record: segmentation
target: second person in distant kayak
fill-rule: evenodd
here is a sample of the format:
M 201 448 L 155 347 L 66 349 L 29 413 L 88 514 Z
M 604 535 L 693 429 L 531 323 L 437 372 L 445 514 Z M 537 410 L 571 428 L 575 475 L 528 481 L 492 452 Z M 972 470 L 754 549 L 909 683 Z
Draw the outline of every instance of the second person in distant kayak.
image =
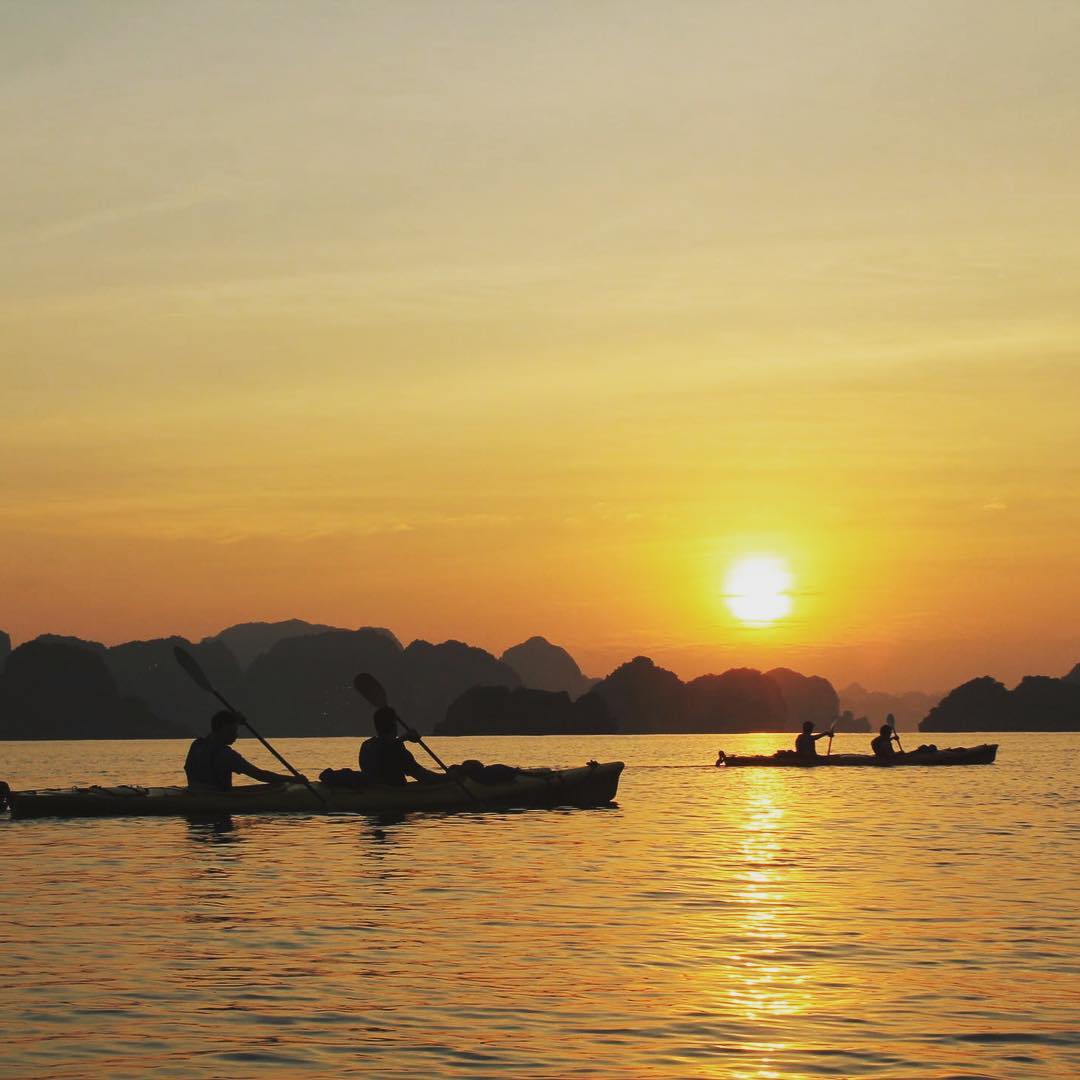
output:
M 871 746 L 874 756 L 880 758 L 897 757 L 897 752 L 893 746 L 893 740 L 900 742 L 891 724 L 887 723 L 881 726 L 879 733 L 871 742 Z

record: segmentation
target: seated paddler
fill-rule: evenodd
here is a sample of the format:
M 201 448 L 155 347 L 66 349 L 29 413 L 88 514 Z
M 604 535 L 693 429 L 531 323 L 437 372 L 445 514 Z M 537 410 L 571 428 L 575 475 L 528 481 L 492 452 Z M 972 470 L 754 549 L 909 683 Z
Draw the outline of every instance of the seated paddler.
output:
M 281 774 L 261 769 L 248 762 L 232 745 L 236 741 L 243 718 L 235 712 L 222 710 L 212 716 L 210 733 L 195 739 L 189 749 L 184 767 L 189 787 L 194 789 L 224 791 L 232 789 L 232 776 L 238 773 L 263 783 L 274 784 L 298 782 L 292 774 Z
M 400 786 L 405 785 L 409 777 L 421 783 L 442 782 L 445 777 L 420 765 L 405 745 L 406 741 L 418 742 L 420 738 L 416 731 L 407 728 L 402 736 L 397 734 L 398 715 L 389 705 L 376 710 L 374 717 L 375 735 L 362 743 L 359 752 L 359 767 L 364 779 L 373 784 Z
M 871 746 L 874 756 L 880 758 L 885 758 L 897 756 L 897 752 L 893 746 L 893 741 L 900 741 L 893 728 L 888 722 L 881 726 L 879 733 L 871 742 Z
M 800 757 L 812 758 L 817 756 L 816 742 L 822 738 L 831 737 L 832 731 L 814 733 L 814 723 L 806 720 L 802 725 L 802 732 L 796 737 L 795 750 Z

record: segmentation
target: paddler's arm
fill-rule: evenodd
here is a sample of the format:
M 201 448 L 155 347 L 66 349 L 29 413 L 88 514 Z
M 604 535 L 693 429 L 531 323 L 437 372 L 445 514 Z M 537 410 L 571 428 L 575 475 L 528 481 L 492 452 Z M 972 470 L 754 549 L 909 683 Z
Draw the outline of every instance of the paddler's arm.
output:
M 420 736 L 414 729 L 408 728 L 400 738 L 403 772 L 408 776 L 421 783 L 430 783 L 441 782 L 447 778 L 444 774 L 429 770 L 418 763 L 408 748 L 403 744 L 407 741 L 420 742 Z
M 260 769 L 240 757 L 238 761 L 233 763 L 233 770 L 260 782 L 269 784 L 278 783 L 305 782 L 306 778 L 302 776 L 296 777 L 291 774 L 280 774 Z

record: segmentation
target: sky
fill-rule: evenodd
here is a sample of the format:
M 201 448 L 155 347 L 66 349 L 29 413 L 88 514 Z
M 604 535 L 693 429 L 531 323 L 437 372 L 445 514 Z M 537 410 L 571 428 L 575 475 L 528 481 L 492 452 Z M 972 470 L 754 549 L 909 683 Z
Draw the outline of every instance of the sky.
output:
M 297 617 L 344 626 L 388 625 L 404 640 L 460 638 L 497 652 L 536 633 L 567 647 L 591 675 L 643 652 L 686 678 L 735 666 L 785 666 L 882 689 L 945 689 L 975 675 L 1062 674 L 1080 659 L 1080 302 L 1080 5 L 1047 1 L 653 3 L 93 3 L 41 1 L 0 6 L 0 624 L 18 642 L 52 631 L 112 642 L 177 633 L 196 639 L 235 622 Z M 790 614 L 767 625 L 746 624 L 724 602 L 729 566 L 750 555 L 780 560 L 791 572 Z

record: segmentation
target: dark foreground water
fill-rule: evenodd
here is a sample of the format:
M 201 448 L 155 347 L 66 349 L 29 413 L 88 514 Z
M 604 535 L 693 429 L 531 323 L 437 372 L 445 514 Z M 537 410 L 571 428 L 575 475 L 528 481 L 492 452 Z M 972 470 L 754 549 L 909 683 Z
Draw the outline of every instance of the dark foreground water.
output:
M 0 822 L 1 907 L 0 1060 L 6 1077 L 249 1077 L 265 1075 L 591 1077 L 1074 1077 L 1080 1074 L 1080 936 L 1077 859 L 1079 735 L 1004 735 L 997 765 L 956 770 L 712 770 L 716 748 L 766 750 L 780 744 L 775 736 L 432 740 L 441 756 L 555 765 L 619 758 L 628 762 L 616 809 L 413 817 L 392 824 L 359 817 L 238 817 L 227 830 L 176 819 Z M 172 742 L 0 744 L 0 775 L 14 786 L 175 781 L 184 746 Z M 280 748 L 303 770 L 350 763 L 356 746 L 344 740 L 282 740 Z M 837 737 L 837 751 L 863 745 L 866 737 Z M 261 748 L 244 742 L 243 751 L 263 763 Z

